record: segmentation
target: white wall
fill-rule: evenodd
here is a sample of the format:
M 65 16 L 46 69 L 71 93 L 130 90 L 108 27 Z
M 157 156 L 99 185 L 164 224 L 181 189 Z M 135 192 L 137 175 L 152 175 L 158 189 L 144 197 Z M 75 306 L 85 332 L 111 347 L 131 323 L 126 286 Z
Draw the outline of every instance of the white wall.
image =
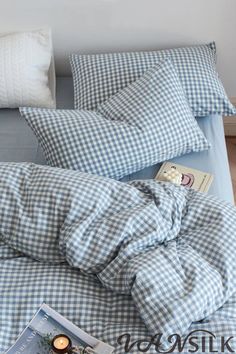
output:
M 67 56 L 70 52 L 90 53 L 101 52 L 166 48 L 174 46 L 203 43 L 216 40 L 218 50 L 218 70 L 229 95 L 236 97 L 236 0 L 0 0 L 0 31 L 6 31 L 21 28 L 38 27 L 44 25 L 50 25 L 53 30 L 57 72 L 64 75 L 70 73 Z

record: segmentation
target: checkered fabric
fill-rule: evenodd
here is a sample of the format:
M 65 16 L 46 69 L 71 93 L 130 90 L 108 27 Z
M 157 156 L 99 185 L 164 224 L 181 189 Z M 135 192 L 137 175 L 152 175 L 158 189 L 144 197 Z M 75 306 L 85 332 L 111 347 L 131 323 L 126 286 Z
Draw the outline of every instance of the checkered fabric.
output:
M 169 334 L 186 333 L 191 330 L 206 329 L 220 336 L 236 335 L 236 301 L 235 296 L 236 284 L 235 250 L 236 216 L 235 207 L 210 196 L 167 183 L 162 183 L 155 181 L 134 181 L 127 184 L 78 172 L 58 169 L 30 164 L 2 163 L 0 167 L 0 194 L 1 218 L 0 229 L 4 242 L 0 242 L 0 259 L 1 263 L 0 282 L 0 351 L 4 350 L 10 345 L 32 316 L 41 303 L 45 302 L 91 334 L 115 346 L 115 354 L 124 354 L 124 339 L 117 340 L 120 335 L 129 332 L 133 341 L 142 338 L 149 338 L 150 333 L 163 333 L 164 340 Z M 29 217 L 41 226 L 42 214 L 52 213 L 59 205 L 62 210 L 70 205 L 68 215 L 61 226 L 57 240 L 61 255 L 68 263 L 47 263 L 45 256 L 51 240 L 53 245 L 55 241 L 53 233 L 48 232 L 48 242 L 44 244 L 39 239 L 34 229 L 23 235 L 19 233 L 15 252 L 10 248 L 12 240 L 17 238 L 17 229 L 21 230 L 21 219 L 29 215 L 28 204 L 33 212 Z M 23 197 L 34 184 L 37 188 L 42 200 L 53 200 L 50 208 L 38 205 L 37 199 L 27 201 Z M 5 237 L 11 222 L 14 226 L 12 238 Z M 7 206 L 8 215 L 4 215 L 1 210 Z M 36 247 L 38 251 L 37 261 L 33 259 Z M 128 352 L 138 354 L 135 346 Z M 28 238 L 29 246 L 25 252 L 22 246 L 26 245 Z M 9 226 L 4 230 L 2 226 L 6 220 Z M 20 221 L 17 214 L 18 209 L 22 210 Z M 71 188 L 71 194 L 78 193 L 72 199 L 68 192 Z M 155 353 L 155 347 L 151 347 L 148 353 Z M 32 252 L 31 258 L 26 256 L 31 248 Z M 51 194 L 53 184 L 55 189 L 55 196 Z M 44 183 L 47 179 L 51 180 L 50 185 Z M 36 180 L 41 181 L 41 185 L 37 185 Z
M 93 112 L 74 110 L 54 110 L 31 108 L 21 108 L 20 111 L 36 135 L 43 149 L 48 165 L 77 170 L 119 179 L 129 174 L 155 164 L 189 152 L 206 150 L 209 146 L 193 115 L 189 106 L 177 75 L 170 60 L 166 59 L 148 71 L 138 80 L 112 97 L 98 108 L 97 112 Z
M 35 259 L 46 262 L 59 263 L 64 262 L 65 258 L 59 250 L 59 235 L 65 235 L 69 230 L 83 228 L 83 223 L 77 225 L 79 218 L 93 218 L 93 211 L 96 210 L 97 217 L 102 217 L 104 212 L 108 210 L 112 213 L 120 210 L 121 201 L 129 187 L 114 180 L 103 179 L 98 177 L 70 170 L 65 170 L 57 168 L 51 168 L 47 166 L 38 166 L 28 163 L 0 163 L 0 239 L 13 248 Z M 134 194 L 127 206 L 131 205 L 136 199 L 137 192 L 133 189 Z M 87 197 L 89 202 L 85 204 Z
M 71 55 L 70 59 L 74 83 L 75 101 L 75 108 L 86 109 L 96 109 L 100 104 L 138 78 L 146 71 L 152 67 L 164 57 L 169 56 L 174 64 L 190 105 L 195 116 L 206 116 L 211 114 L 236 115 L 236 109 L 229 101 L 216 71 L 216 51 L 215 42 L 210 44 L 190 47 L 158 51 L 142 52 L 133 52 L 87 55 Z

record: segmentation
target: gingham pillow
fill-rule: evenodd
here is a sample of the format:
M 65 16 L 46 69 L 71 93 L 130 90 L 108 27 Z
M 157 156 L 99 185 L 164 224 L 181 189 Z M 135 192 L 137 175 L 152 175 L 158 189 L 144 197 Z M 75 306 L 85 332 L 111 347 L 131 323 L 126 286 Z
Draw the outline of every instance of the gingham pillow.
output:
M 75 108 L 92 110 L 97 108 L 97 106 L 138 78 L 147 70 L 154 66 L 159 60 L 169 55 L 176 69 L 190 105 L 195 116 L 205 116 L 211 114 L 236 115 L 236 109 L 228 99 L 223 86 L 216 71 L 216 50 L 215 43 L 209 43 L 211 44 L 182 48 L 158 51 L 117 53 L 89 55 L 71 55 L 70 58 L 74 83 L 75 101 Z
M 77 170 L 119 179 L 126 175 L 142 169 L 146 167 L 182 154 L 207 149 L 209 146 L 194 117 L 188 104 L 178 77 L 170 60 L 165 59 L 149 70 L 139 79 L 101 105 L 96 112 L 90 111 L 68 110 L 54 110 L 31 108 L 20 108 L 21 113 L 35 133 L 44 151 L 47 162 L 52 166 Z

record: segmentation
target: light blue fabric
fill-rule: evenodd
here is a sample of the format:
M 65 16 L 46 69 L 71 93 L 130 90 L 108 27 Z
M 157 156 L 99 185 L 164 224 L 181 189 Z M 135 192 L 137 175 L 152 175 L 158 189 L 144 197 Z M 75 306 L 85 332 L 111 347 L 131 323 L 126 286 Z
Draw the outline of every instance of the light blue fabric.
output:
M 219 79 L 219 76 L 216 70 L 216 47 L 214 42 L 207 45 L 192 46 L 158 51 L 112 53 L 85 55 L 71 55 L 70 59 L 75 91 L 75 108 L 87 110 L 95 110 L 99 105 L 144 74 L 147 70 L 156 65 L 160 60 L 168 56 L 174 65 L 191 108 L 195 117 L 210 115 L 208 114 L 235 115 L 236 110 L 227 97 L 223 86 Z
M 207 150 L 210 146 L 198 125 L 189 105 L 174 66 L 169 59 L 163 59 L 155 66 L 148 70 L 138 79 L 100 105 L 96 111 L 80 110 L 67 110 L 26 107 L 21 107 L 20 112 L 36 135 L 45 155 L 46 160 L 50 166 L 76 170 L 112 178 L 118 180 L 130 174 L 157 163 L 192 152 Z
M 132 319 L 135 327 L 130 326 L 127 332 L 132 335 L 138 329 L 134 319 L 139 314 L 151 336 L 162 334 L 161 343 L 165 344 L 168 336 L 187 335 L 199 321 L 207 322 L 207 329 L 212 328 L 208 323 L 209 317 L 224 305 L 234 295 L 236 288 L 236 262 L 235 258 L 236 238 L 236 208 L 229 203 L 219 201 L 217 198 L 172 184 L 151 180 L 123 183 L 110 179 L 76 171 L 49 167 L 28 163 L 0 163 L 0 234 L 5 244 L 22 253 L 21 264 L 21 273 L 17 271 L 19 253 L 10 260 L 15 266 L 14 270 L 5 266 L 9 263 L 9 255 L 5 254 L 2 260 L 0 251 L 0 352 L 9 346 L 21 330 L 28 313 L 32 313 L 34 306 L 51 299 L 49 305 L 56 301 L 58 310 L 69 318 L 72 306 L 79 309 L 76 321 L 80 320 L 81 326 L 90 333 L 116 347 L 116 354 L 124 353 L 115 341 L 123 332 L 124 327 Z M 99 305 L 100 292 L 80 284 L 80 271 L 93 279 L 97 285 L 97 277 L 106 289 L 106 300 L 100 308 L 100 324 L 85 328 L 87 322 L 96 320 L 93 313 Z M 106 309 L 117 294 L 121 296 L 121 307 L 115 315 L 108 318 Z M 12 280 L 17 272 L 22 280 L 21 296 L 14 292 L 16 285 Z M 126 295 L 132 296 L 132 302 L 137 306 L 132 315 L 126 306 Z M 77 270 L 77 286 L 73 292 L 75 276 L 71 276 L 71 267 Z M 85 303 L 90 312 L 88 317 L 84 316 L 81 306 Z M 111 338 L 104 337 L 104 328 L 110 332 Z M 49 276 L 44 285 L 45 276 L 41 272 L 44 263 L 44 272 Z M 30 259 L 31 270 L 23 268 Z M 36 281 L 32 290 L 31 286 L 32 275 Z M 79 296 L 81 285 L 84 289 L 83 297 Z M 59 278 L 55 266 L 61 261 L 59 268 Z M 28 286 L 27 294 L 22 288 L 27 282 Z M 54 272 L 54 278 L 50 279 L 50 272 Z M 215 321 L 216 325 L 221 326 L 221 321 Z M 70 265 L 65 272 L 65 263 Z M 38 278 L 42 281 L 36 285 Z M 24 307 L 24 315 L 20 314 Z
M 175 162 L 214 174 L 214 180 L 210 189 L 209 193 L 233 203 L 233 195 L 226 149 L 225 145 L 223 123 L 221 116 L 209 116 L 207 117 L 201 117 L 198 121 L 200 127 L 203 131 L 207 139 L 212 146 L 208 151 L 204 152 L 190 154 L 174 159 Z M 20 116 L 19 110 L 0 109 L 0 161 L 26 161 L 45 164 L 45 160 L 36 138 L 26 122 Z M 73 108 L 73 85 L 72 78 L 57 78 L 57 100 L 58 108 Z M 156 174 L 160 165 L 150 167 L 131 176 L 124 179 L 153 178 Z

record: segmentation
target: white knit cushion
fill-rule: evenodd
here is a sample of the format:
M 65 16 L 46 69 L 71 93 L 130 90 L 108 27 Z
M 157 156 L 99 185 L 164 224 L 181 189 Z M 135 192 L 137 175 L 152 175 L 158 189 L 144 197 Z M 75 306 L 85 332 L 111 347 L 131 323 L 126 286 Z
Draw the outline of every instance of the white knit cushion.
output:
M 31 106 L 51 108 L 55 108 L 55 86 L 53 83 L 55 80 L 55 76 L 52 49 L 51 31 L 48 29 L 42 29 L 33 31 L 14 33 L 0 34 L 0 108 L 16 108 L 22 106 Z M 49 83 L 49 75 L 51 79 Z

